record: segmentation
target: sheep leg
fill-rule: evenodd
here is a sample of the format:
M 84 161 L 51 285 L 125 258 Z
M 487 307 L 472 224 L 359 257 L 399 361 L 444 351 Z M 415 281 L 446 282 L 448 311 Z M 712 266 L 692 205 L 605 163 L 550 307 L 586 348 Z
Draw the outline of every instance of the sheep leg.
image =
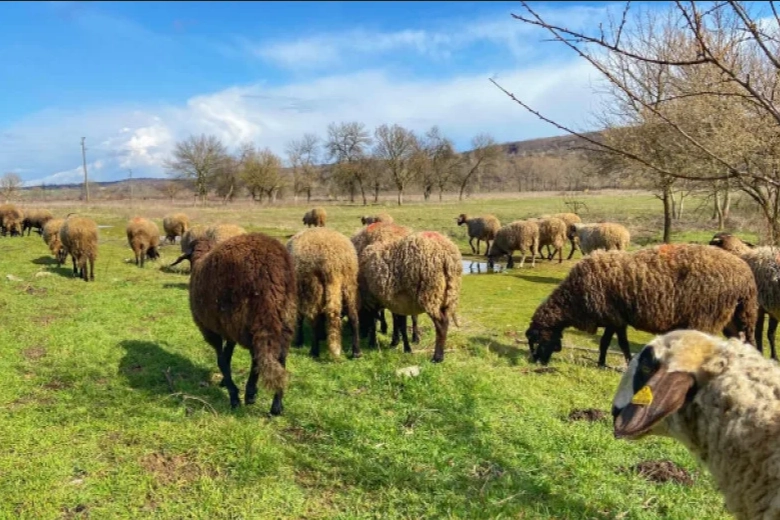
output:
M 446 315 L 442 315 L 442 317 L 438 319 L 433 319 L 436 333 L 435 348 L 434 354 L 432 360 L 433 363 L 443 362 L 444 358 L 444 348 L 446 341 L 448 329 L 449 319 Z
M 413 314 L 411 318 L 412 324 L 412 343 L 417 344 L 420 342 L 420 335 L 418 325 L 418 316 Z
M 400 343 L 401 339 L 401 332 L 400 328 L 398 324 L 398 314 L 391 313 L 393 321 L 393 326 L 392 337 L 390 347 L 396 347 Z
M 621 327 L 616 329 L 617 334 L 618 338 L 618 342 L 627 364 L 629 363 L 632 357 L 627 336 L 627 327 Z
M 270 412 L 270 415 L 275 416 L 281 415 L 283 411 L 283 391 L 284 390 L 280 389 L 275 392 Z M 278 360 L 282 368 L 286 368 L 286 362 L 287 350 L 283 344 Z M 288 340 L 289 342 L 289 336 L 287 336 Z
M 572 258 L 576 248 L 575 241 L 574 237 L 570 239 L 571 246 L 571 250 L 567 258 L 567 260 L 570 260 Z
M 380 309 L 377 313 L 377 316 L 381 326 L 380 330 L 382 334 L 387 334 L 388 326 L 386 318 L 384 309 Z
M 348 307 L 348 321 L 352 330 L 352 358 L 356 359 L 362 356 L 359 345 L 359 318 L 356 303 L 354 300 L 349 302 Z
M 258 391 L 257 385 L 259 377 L 259 365 L 256 356 L 253 352 L 250 372 L 245 389 L 245 405 L 255 404 Z
M 559 258 L 559 264 L 562 263 L 562 259 L 563 247 L 562 245 L 561 247 L 557 249 L 557 251 Z M 554 258 L 555 254 L 555 251 L 550 259 L 551 260 Z
M 510 269 L 514 267 L 514 263 L 513 258 L 511 254 L 509 254 L 507 255 L 508 259 L 506 267 L 509 269 Z
M 477 239 L 476 254 L 479 255 L 480 251 L 480 240 L 478 237 Z
M 770 315 L 769 317 L 768 334 L 768 340 L 770 345 L 771 357 L 772 359 L 777 360 L 777 356 L 775 346 L 775 338 L 776 332 L 778 325 L 778 320 L 774 316 Z
M 491 242 L 490 240 L 486 240 L 486 251 L 485 256 L 487 257 L 488 254 L 490 249 Z
M 94 258 L 89 258 L 88 263 L 89 261 L 89 272 L 90 280 L 94 282 Z
M 310 351 L 310 355 L 314 358 L 318 358 L 320 353 L 319 344 L 320 340 L 327 340 L 326 336 L 325 327 L 325 318 L 324 314 L 318 314 L 315 318 L 313 327 L 314 331 L 314 335 L 312 345 Z
M 407 327 L 407 315 L 394 315 L 394 327 L 400 330 L 403 342 L 404 349 L 404 353 L 412 353 L 409 341 Z
M 616 332 L 615 328 L 610 326 L 606 326 L 604 332 L 600 341 L 599 352 L 598 367 L 606 367 L 606 358 L 608 349 L 614 334 Z M 622 344 L 621 347 L 622 350 Z
M 304 318 L 302 314 L 299 314 L 297 318 L 297 330 L 296 339 L 294 345 L 296 347 L 302 347 L 304 343 Z
M 473 244 L 473 237 L 470 237 L 469 240 L 469 244 L 471 248 L 473 254 L 476 254 L 475 248 Z
M 220 335 L 211 331 L 200 329 L 204 338 L 215 350 L 217 357 L 217 363 L 223 377 L 220 386 L 227 388 L 230 399 L 231 407 L 234 408 L 240 405 L 238 394 L 238 389 L 232 380 L 231 369 L 231 363 L 235 342 L 230 341 L 226 341 L 223 348 L 223 341 Z
M 72 254 L 71 259 L 72 257 L 73 273 L 74 277 L 77 277 L 79 274 L 76 259 Z
M 756 323 L 755 331 L 755 335 L 756 347 L 763 356 L 763 328 L 765 316 L 765 310 L 761 307 L 759 307 L 758 315 Z

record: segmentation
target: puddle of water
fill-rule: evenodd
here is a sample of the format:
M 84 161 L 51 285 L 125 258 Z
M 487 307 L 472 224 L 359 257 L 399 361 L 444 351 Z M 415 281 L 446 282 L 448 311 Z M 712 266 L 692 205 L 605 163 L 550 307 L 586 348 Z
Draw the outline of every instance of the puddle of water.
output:
M 115 226 L 111 225 L 98 225 L 97 227 L 102 229 L 103 228 L 112 228 Z
M 463 275 L 476 274 L 484 274 L 504 272 L 505 268 L 503 265 L 495 264 L 493 269 L 489 269 L 487 262 L 482 262 L 470 260 L 462 260 L 463 271 Z

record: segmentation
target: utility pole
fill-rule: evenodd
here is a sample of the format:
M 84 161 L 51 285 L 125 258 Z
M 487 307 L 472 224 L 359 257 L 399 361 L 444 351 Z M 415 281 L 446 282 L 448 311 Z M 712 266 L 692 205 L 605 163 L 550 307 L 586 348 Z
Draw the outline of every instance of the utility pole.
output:
M 85 143 L 85 137 L 81 137 L 81 142 L 83 162 L 84 178 L 84 183 L 85 199 L 86 203 L 89 203 L 89 194 L 88 179 L 85 150 L 86 152 Z
M 132 184 L 133 173 L 132 169 L 128 169 L 129 173 L 130 196 L 131 207 L 132 206 L 133 198 L 133 182 Z

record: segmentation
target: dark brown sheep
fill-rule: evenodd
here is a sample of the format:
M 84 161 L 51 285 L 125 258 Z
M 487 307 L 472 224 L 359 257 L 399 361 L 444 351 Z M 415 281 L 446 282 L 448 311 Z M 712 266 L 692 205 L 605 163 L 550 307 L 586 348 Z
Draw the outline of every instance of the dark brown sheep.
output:
M 205 339 L 216 351 L 218 365 L 223 376 L 221 385 L 227 388 L 232 408 L 240 405 L 238 390 L 231 376 L 231 361 L 235 345 L 239 344 L 249 350 L 252 358 L 250 374 L 246 383 L 245 404 L 252 404 L 256 401 L 258 377 L 262 377 L 263 386 L 274 392 L 270 415 L 280 415 L 283 410 L 282 398 L 287 379 L 286 360 L 296 321 L 297 303 L 297 289 L 292 257 L 280 242 L 262 233 L 251 233 L 235 236 L 214 246 L 210 240 L 196 239 L 188 256 L 192 266 L 189 290 L 190 309 L 195 323 Z
M 322 208 L 318 207 L 311 210 L 305 213 L 303 217 L 303 224 L 309 227 L 324 227 L 326 220 L 326 211 Z
M 28 209 L 24 211 L 24 216 L 22 230 L 22 235 L 26 230 L 29 237 L 34 228 L 38 230 L 42 235 L 43 228 L 48 221 L 54 218 L 51 211 L 43 209 Z
M 139 217 L 134 217 L 128 224 L 126 228 L 126 234 L 129 245 L 133 251 L 135 256 L 135 263 L 137 266 L 144 267 L 144 261 L 147 256 L 151 260 L 159 259 L 159 228 L 153 221 Z
M 72 259 L 74 276 L 79 276 L 86 281 L 94 281 L 94 264 L 96 260 L 98 251 L 98 231 L 97 224 L 91 219 L 84 217 L 73 217 L 66 219 L 60 230 L 60 240 L 67 254 L 71 255 Z M 87 271 L 87 261 L 90 265 Z
M 633 252 L 617 251 L 596 251 L 582 259 L 544 302 L 536 309 L 526 333 L 533 360 L 548 363 L 554 351 L 561 351 L 563 330 L 571 326 L 595 335 L 599 326 L 606 328 L 600 344 L 599 366 L 605 366 L 607 349 L 615 331 L 626 362 L 631 358 L 627 336 L 627 326 L 656 335 L 678 329 L 690 328 L 712 333 L 722 332 L 728 336 L 744 335 L 746 341 L 754 343 L 754 329 L 758 312 L 757 289 L 753 274 L 748 265 L 737 257 L 716 247 L 692 244 L 666 244 Z

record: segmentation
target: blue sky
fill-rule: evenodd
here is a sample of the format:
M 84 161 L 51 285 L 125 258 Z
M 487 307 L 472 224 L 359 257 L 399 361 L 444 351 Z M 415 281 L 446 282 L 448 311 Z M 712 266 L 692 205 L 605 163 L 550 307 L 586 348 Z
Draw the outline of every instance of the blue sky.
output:
M 475 134 L 489 131 L 499 142 L 560 134 L 557 130 L 527 114 L 487 81 L 491 76 L 546 114 L 579 128 L 587 127 L 588 113 L 597 97 L 592 91 L 593 72 L 573 54 L 553 43 L 540 43 L 542 34 L 509 16 L 522 10 L 518 2 L 195 2 L 0 2 L 0 55 L 4 56 L 0 74 L 0 172 L 15 171 L 30 184 L 79 181 L 81 159 L 80 138 L 85 135 L 93 180 L 125 179 L 131 167 L 135 177 L 165 175 L 162 164 L 175 142 L 193 133 L 214 133 L 233 149 L 246 140 L 283 154 L 286 143 L 309 131 L 324 136 L 329 122 L 359 120 L 372 129 L 382 123 L 399 123 L 422 133 L 435 124 L 463 150 Z M 604 19 L 607 2 L 531 3 L 547 16 L 571 27 L 592 27 Z

